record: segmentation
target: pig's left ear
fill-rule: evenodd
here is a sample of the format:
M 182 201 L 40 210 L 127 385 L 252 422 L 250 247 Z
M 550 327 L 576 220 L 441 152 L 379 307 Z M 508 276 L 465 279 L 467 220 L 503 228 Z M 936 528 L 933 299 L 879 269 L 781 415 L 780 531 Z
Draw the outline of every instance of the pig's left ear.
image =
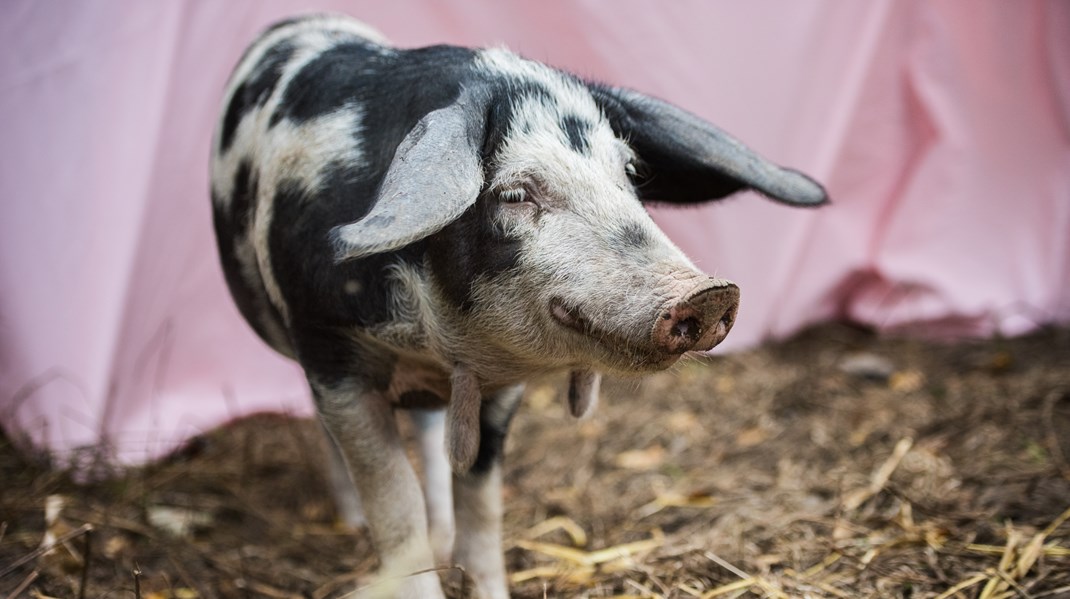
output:
M 462 92 L 458 99 L 446 107 L 430 112 L 419 121 L 397 147 L 393 159 L 381 185 L 374 205 L 366 215 L 355 222 L 335 227 L 330 233 L 337 261 L 343 261 L 394 250 L 433 234 L 455 220 L 475 203 L 483 183 L 483 173 L 481 152 L 485 127 L 484 103 L 474 93 Z
M 828 198 L 822 186 L 802 173 L 772 164 L 725 132 L 696 116 L 666 102 L 629 90 L 592 84 L 591 92 L 609 119 L 617 135 L 626 140 L 637 153 L 642 163 L 636 176 L 637 190 L 643 200 L 677 203 L 695 203 L 723 197 L 744 189 L 753 189 L 775 200 L 794 206 L 815 206 L 827 203 Z

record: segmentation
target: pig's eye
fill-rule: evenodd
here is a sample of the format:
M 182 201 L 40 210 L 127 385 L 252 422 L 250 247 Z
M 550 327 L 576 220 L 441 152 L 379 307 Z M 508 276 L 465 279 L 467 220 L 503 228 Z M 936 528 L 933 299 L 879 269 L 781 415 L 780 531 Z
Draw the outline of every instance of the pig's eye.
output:
M 631 162 L 626 163 L 624 168 L 626 173 L 629 177 L 633 178 L 637 176 L 637 170 L 635 164 Z
M 499 198 L 502 203 L 509 204 L 517 204 L 529 201 L 528 193 L 526 189 L 521 187 L 519 188 L 507 189 L 499 193 Z

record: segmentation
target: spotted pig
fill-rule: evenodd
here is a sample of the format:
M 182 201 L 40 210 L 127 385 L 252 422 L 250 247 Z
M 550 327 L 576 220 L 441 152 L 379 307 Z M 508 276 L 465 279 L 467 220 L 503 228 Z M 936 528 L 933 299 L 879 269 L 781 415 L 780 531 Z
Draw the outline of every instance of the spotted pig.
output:
M 591 82 L 503 50 L 443 46 L 397 49 L 369 27 L 342 16 L 318 15 L 285 21 L 264 32 L 245 53 L 226 88 L 222 113 L 213 142 L 211 186 L 218 246 L 227 283 L 241 313 L 264 342 L 303 366 L 323 425 L 336 451 L 335 481 L 358 490 L 341 503 L 351 518 L 358 519 L 358 495 L 381 566 L 378 581 L 362 591 L 369 597 L 443 598 L 434 565 L 459 563 L 476 581 L 478 597 L 508 598 L 501 544 L 501 465 L 503 442 L 529 377 L 568 371 L 568 407 L 578 417 L 590 410 L 598 398 L 600 374 L 664 370 L 688 352 L 705 352 L 723 340 L 735 322 L 739 298 L 737 285 L 702 273 L 653 223 L 644 203 L 696 204 L 749 188 L 785 205 L 814 206 L 827 202 L 823 187 L 800 173 L 773 165 L 713 125 L 666 102 L 626 89 Z M 411 416 L 420 432 L 425 494 L 398 438 L 396 413 Z

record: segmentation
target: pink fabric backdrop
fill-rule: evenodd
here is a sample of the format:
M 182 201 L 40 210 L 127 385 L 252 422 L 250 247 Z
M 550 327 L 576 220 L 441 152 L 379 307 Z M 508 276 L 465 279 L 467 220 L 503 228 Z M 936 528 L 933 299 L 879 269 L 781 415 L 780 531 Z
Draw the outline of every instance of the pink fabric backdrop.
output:
M 123 463 L 142 461 L 230 418 L 261 410 L 312 411 L 299 369 L 268 350 L 241 321 L 225 290 L 211 235 L 207 174 L 209 140 L 225 78 L 256 31 L 277 18 L 314 10 L 338 10 L 362 17 L 403 46 L 443 43 L 502 45 L 580 74 L 656 94 L 715 121 L 773 159 L 813 174 L 827 184 L 836 203 L 821 211 L 795 211 L 750 196 L 691 211 L 660 210 L 655 218 L 706 271 L 737 280 L 744 292 L 739 322 L 725 347 L 733 350 L 794 332 L 809 322 L 845 317 L 887 329 L 954 334 L 1021 333 L 1044 322 L 1070 320 L 1070 2 L 1053 1 L 729 1 L 511 3 L 484 1 L 395 2 L 306 0 L 173 2 L 5 0 L 0 8 L 0 422 L 9 436 L 64 454 L 105 444 Z

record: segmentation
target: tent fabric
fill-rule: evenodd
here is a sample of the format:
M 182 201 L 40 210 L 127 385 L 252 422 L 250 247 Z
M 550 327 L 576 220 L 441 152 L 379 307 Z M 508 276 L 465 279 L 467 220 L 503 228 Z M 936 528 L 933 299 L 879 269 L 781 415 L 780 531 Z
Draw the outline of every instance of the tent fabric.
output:
M 810 173 L 826 184 L 835 203 L 821 210 L 794 210 L 749 194 L 693 209 L 656 208 L 653 216 L 704 271 L 735 280 L 743 291 L 738 323 L 722 349 L 737 350 L 826 319 L 845 318 L 886 330 L 950 336 L 1022 333 L 1045 323 L 1070 321 L 1070 3 L 1052 0 L 962 2 L 950 0 L 646 2 L 635 0 L 544 3 L 248 0 L 167 2 L 7 0 L 0 7 L 0 422 L 9 437 L 68 459 L 101 447 L 123 464 L 159 457 L 189 437 L 236 417 L 268 409 L 310 415 L 312 405 L 299 368 L 268 350 L 241 320 L 225 289 L 212 238 L 207 176 L 209 142 L 228 73 L 254 34 L 277 19 L 311 11 L 337 11 L 360 17 L 404 47 L 432 44 L 501 45 L 589 78 L 637 89 L 673 102 L 725 128 L 776 162 Z

